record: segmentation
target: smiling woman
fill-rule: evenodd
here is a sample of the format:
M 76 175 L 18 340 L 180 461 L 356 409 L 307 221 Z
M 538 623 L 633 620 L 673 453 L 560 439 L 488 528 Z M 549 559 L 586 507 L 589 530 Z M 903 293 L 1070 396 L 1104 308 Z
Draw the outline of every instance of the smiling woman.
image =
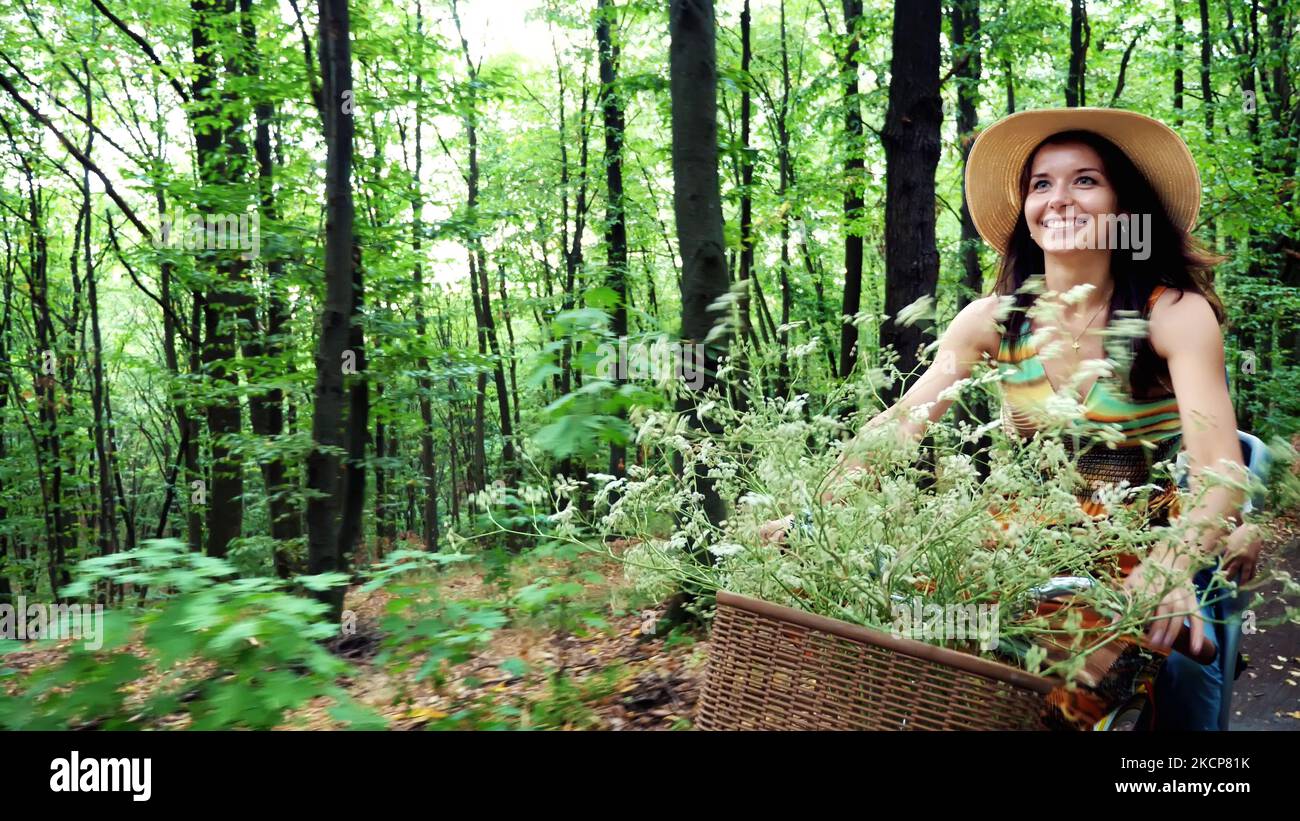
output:
M 1119 426 L 1120 439 L 1099 448 L 1095 439 L 1082 446 L 1077 465 L 1085 481 L 1080 503 L 1091 512 L 1101 513 L 1095 495 L 1100 487 L 1122 481 L 1136 487 L 1155 481 L 1160 490 L 1147 504 L 1155 525 L 1177 514 L 1177 490 L 1172 479 L 1153 470 L 1185 448 L 1195 471 L 1210 465 L 1243 472 L 1234 415 L 1223 379 L 1222 309 L 1209 278 L 1215 259 L 1198 250 L 1190 233 L 1199 209 L 1199 173 L 1179 136 L 1158 121 L 1128 112 L 1097 109 L 1026 112 L 994 124 L 975 144 L 967 170 L 968 185 L 1007 177 L 1020 161 L 1017 199 L 1008 199 L 1008 190 L 972 196 L 972 217 L 986 239 L 1005 252 L 994 294 L 1013 300 L 1020 314 L 1002 333 L 996 357 L 1014 372 L 1004 386 L 1004 417 L 1023 433 L 1032 433 L 1032 409 L 1045 403 L 1088 360 L 1104 359 L 1104 331 L 1092 330 L 1099 316 L 1104 330 L 1113 316 L 1127 311 L 1149 322 L 1149 332 L 1132 335 L 1120 381 L 1097 376 L 1082 400 L 1088 421 Z M 1156 685 L 1165 708 L 1158 713 L 1166 727 L 1212 729 L 1218 722 L 1221 659 L 1206 667 L 1189 662 L 1176 652 Z M 1216 551 L 1223 533 L 1216 522 L 1239 513 L 1241 498 L 1229 488 L 1214 488 L 1200 498 L 1187 518 L 1208 524 L 1195 545 L 1173 545 L 1156 552 L 1128 575 L 1126 587 L 1154 588 L 1163 570 L 1186 570 L 1196 554 Z M 1156 615 L 1190 614 L 1193 653 L 1204 635 L 1195 591 L 1186 587 L 1167 594 Z M 1041 289 L 1024 286 L 1040 282 L 1061 305 L 1058 319 L 1034 326 L 1043 316 L 1033 310 Z M 1167 647 L 1184 627 L 1181 615 L 1155 622 L 1151 638 Z M 1011 134 L 1020 139 L 1020 152 L 987 152 Z M 1100 233 L 1101 226 L 1118 224 L 1118 237 Z M 1058 299 L 1082 291 L 1083 299 Z
M 1148 638 L 1157 646 L 1171 648 L 1190 613 L 1190 651 L 1197 654 L 1206 635 L 1196 591 L 1189 583 L 1167 590 L 1170 574 L 1189 578 L 1191 565 L 1223 550 L 1224 521 L 1239 520 L 1243 493 L 1226 485 L 1203 488 L 1203 469 L 1244 477 L 1234 412 L 1224 382 L 1223 309 L 1212 287 L 1211 268 L 1220 260 L 1201 251 L 1190 234 L 1200 205 L 1199 173 L 1179 135 L 1154 119 L 1123 110 L 1074 108 L 1032 110 L 1009 116 L 985 130 L 973 145 L 965 173 L 971 217 L 982 237 L 1004 256 L 992 294 L 965 307 L 941 339 L 936 362 L 895 405 L 878 415 L 868 427 L 923 406 L 929 423 L 941 418 L 952 403 L 950 388 L 982 361 L 993 360 L 1003 366 L 1003 421 L 1008 430 L 1030 439 L 1057 410 L 1083 411 L 1083 436 L 1066 441 L 1082 480 L 1077 493 L 1082 509 L 1093 515 L 1109 512 L 1100 500 L 1107 486 L 1156 487 L 1143 509 L 1152 525 L 1167 524 L 1174 515 L 1193 530 L 1187 544 L 1163 543 L 1138 564 L 1136 557 L 1120 563 L 1124 587 L 1149 593 L 1158 601 Z M 1164 727 L 1212 729 L 1218 724 L 1220 662 L 1204 667 L 1174 652 L 1156 687 L 1164 708 L 1158 714 Z M 1177 487 L 1157 466 L 1171 460 L 1184 449 L 1192 470 L 1193 509 L 1179 513 Z M 899 424 L 900 436 L 918 438 L 928 421 L 912 419 Z M 845 456 L 835 474 L 849 474 L 864 468 Z M 1141 253 L 1134 253 L 1132 225 L 1143 226 Z M 1099 227 L 1121 225 L 1116 244 Z M 778 536 L 785 523 L 777 521 L 766 533 Z M 1106 339 L 1126 339 L 1127 344 L 1106 346 Z

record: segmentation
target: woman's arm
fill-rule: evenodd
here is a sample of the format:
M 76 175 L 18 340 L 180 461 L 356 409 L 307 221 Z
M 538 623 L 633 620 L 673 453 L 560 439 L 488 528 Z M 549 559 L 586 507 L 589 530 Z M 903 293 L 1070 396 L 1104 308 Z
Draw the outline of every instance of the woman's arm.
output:
M 1163 295 L 1152 311 L 1150 330 L 1152 346 L 1167 362 L 1179 408 L 1184 448 L 1188 455 L 1191 489 L 1197 495 L 1203 483 L 1202 473 L 1208 469 L 1244 482 L 1248 474 L 1242 459 L 1234 409 L 1224 379 L 1224 343 L 1217 320 L 1208 302 L 1199 294 L 1186 291 L 1179 300 L 1175 292 Z M 1199 524 L 1196 548 L 1203 553 L 1213 552 L 1227 531 L 1218 522 L 1222 518 L 1239 521 L 1246 494 L 1242 489 L 1218 484 L 1208 489 L 1191 509 L 1181 516 L 1188 521 Z
M 1194 556 L 1213 552 L 1227 531 L 1220 519 L 1238 519 L 1245 497 L 1243 490 L 1221 484 L 1201 492 L 1204 471 L 1210 469 L 1244 480 L 1248 472 L 1242 462 L 1234 410 L 1224 382 L 1224 346 L 1216 316 L 1206 299 L 1198 293 L 1171 291 L 1161 296 L 1152 310 L 1149 331 L 1153 350 L 1166 360 L 1180 412 L 1184 448 L 1188 454 L 1191 488 L 1198 501 L 1181 517 L 1193 525 L 1185 544 L 1169 544 L 1152 554 L 1129 579 L 1128 585 L 1155 591 L 1163 588 L 1163 570 L 1185 573 Z M 1191 613 L 1191 651 L 1199 651 L 1203 633 L 1196 597 L 1189 584 L 1169 593 L 1157 607 L 1149 638 L 1157 646 L 1170 647 L 1183 627 L 1183 613 Z
M 863 427 L 864 431 L 895 419 L 900 420 L 898 431 L 899 441 L 920 440 L 927 425 L 942 418 L 954 401 L 952 397 L 940 398 L 940 394 L 960 380 L 969 376 L 974 365 L 982 361 L 984 354 L 996 355 L 1000 337 L 997 325 L 997 313 L 1000 297 L 993 295 L 973 301 L 960 311 L 942 335 L 934 362 L 903 396 L 895 404 L 876 415 Z M 830 478 L 834 482 L 852 475 L 865 467 L 862 459 L 853 455 L 853 442 L 844 450 Z M 923 405 L 929 405 L 925 420 L 912 419 L 909 412 Z
M 863 427 L 865 431 L 902 416 L 898 430 L 899 441 L 921 439 L 927 423 L 941 419 L 953 402 L 952 398 L 938 399 L 942 392 L 970 374 L 974 365 L 982 360 L 984 354 L 996 355 L 1000 338 L 997 313 L 1001 298 L 994 294 L 972 302 L 959 312 L 942 335 L 935 361 L 922 376 L 895 404 L 876 415 Z M 832 502 L 835 498 L 834 485 L 865 470 L 866 466 L 861 458 L 854 455 L 855 449 L 852 442 L 844 448 L 838 461 L 828 477 L 829 490 L 823 495 L 823 501 Z M 764 524 L 760 528 L 760 537 L 766 541 L 780 540 L 793 522 L 793 514 Z M 928 421 L 914 421 L 908 418 L 909 410 L 929 403 Z

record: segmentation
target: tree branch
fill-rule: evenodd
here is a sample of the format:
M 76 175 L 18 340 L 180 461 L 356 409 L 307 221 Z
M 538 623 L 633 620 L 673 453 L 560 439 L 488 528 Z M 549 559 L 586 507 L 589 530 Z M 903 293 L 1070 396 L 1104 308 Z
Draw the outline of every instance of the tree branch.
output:
M 134 269 L 127 261 L 118 241 L 116 230 L 110 215 L 106 213 L 105 218 L 108 226 L 110 241 L 117 257 L 124 267 L 133 283 L 147 296 L 161 307 L 164 312 L 171 318 L 177 332 L 188 343 L 193 346 L 198 346 L 198 341 L 188 334 L 185 328 L 185 324 L 177 317 L 172 308 L 145 286 L 138 277 Z
M 89 171 L 93 173 L 101 180 L 108 195 L 122 210 L 124 214 L 141 233 L 146 240 L 153 242 L 153 234 L 118 193 L 112 183 L 103 172 L 60 131 L 52 122 L 21 95 L 4 74 L 0 74 L 0 85 L 19 105 L 39 122 L 48 128 L 66 149 Z
M 90 0 L 96 9 L 139 46 L 142 50 L 165 75 L 171 85 L 183 101 L 189 102 L 191 98 L 169 68 L 162 61 L 145 39 L 131 30 L 126 23 L 105 7 L 101 0 Z

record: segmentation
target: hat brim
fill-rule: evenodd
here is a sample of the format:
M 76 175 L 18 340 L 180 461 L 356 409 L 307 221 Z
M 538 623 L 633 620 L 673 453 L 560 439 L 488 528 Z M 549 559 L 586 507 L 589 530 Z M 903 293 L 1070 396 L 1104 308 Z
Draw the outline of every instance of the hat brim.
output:
M 973 223 L 982 238 L 1004 256 L 1023 206 L 1019 180 L 1032 151 L 1047 137 L 1065 130 L 1089 130 L 1111 141 L 1132 161 L 1156 192 L 1175 226 L 1187 232 L 1194 226 L 1200 206 L 1201 188 L 1199 172 L 1187 145 L 1177 133 L 1160 121 L 1131 111 L 1103 108 L 1058 108 L 1021 111 L 1003 118 L 981 132 L 970 149 L 965 170 L 966 199 Z

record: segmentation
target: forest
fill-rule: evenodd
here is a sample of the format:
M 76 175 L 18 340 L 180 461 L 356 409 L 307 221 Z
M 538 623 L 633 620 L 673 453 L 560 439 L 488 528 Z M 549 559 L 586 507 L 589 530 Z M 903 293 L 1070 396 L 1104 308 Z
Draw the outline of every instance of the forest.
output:
M 99 647 L 17 641 L 0 630 L 0 728 L 307 727 L 689 729 L 707 654 L 708 576 L 742 545 L 715 535 L 736 522 L 745 492 L 776 498 L 766 519 L 794 512 L 780 500 L 798 492 L 765 455 L 807 449 L 812 466 L 841 433 L 897 400 L 932 358 L 940 333 L 965 306 L 991 292 L 1000 257 L 978 234 L 964 195 L 965 159 L 981 129 L 1016 111 L 1060 107 L 1123 108 L 1162 120 L 1185 141 L 1200 170 L 1202 203 L 1193 234 L 1222 260 L 1214 271 L 1236 427 L 1282 447 L 1300 432 L 1300 38 L 1297 0 L 135 0 L 11 0 L 0 19 L 0 603 L 101 604 Z M 1261 677 L 1249 726 L 1296 728 L 1300 629 L 1293 603 L 1275 606 Z M 1298 568 L 1295 489 L 1270 496 L 1275 529 L 1264 551 L 1277 571 Z M 678 532 L 703 569 L 666 585 L 648 579 L 646 544 Z M 956 423 L 986 431 L 1000 412 L 983 394 L 962 405 Z M 755 468 L 746 485 L 698 454 L 711 449 Z M 1259 589 L 1300 593 L 1285 573 Z M 632 514 L 653 483 L 660 507 Z

